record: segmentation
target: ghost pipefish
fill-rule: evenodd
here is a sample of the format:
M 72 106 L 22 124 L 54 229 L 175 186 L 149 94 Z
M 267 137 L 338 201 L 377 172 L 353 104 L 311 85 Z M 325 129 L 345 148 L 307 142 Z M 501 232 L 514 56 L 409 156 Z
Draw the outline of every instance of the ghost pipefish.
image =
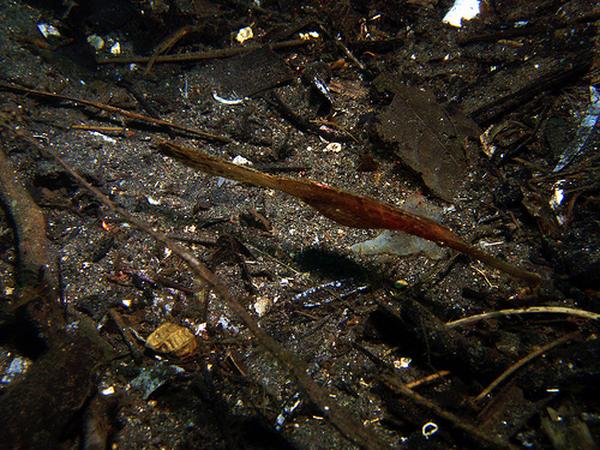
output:
M 278 190 L 298 198 L 327 217 L 342 225 L 354 228 L 399 230 L 417 236 L 458 251 L 525 282 L 535 285 L 542 281 L 539 274 L 525 270 L 491 255 L 469 244 L 449 229 L 432 220 L 368 197 L 354 194 L 311 180 L 301 180 L 268 174 L 215 157 L 191 148 L 160 140 L 159 148 L 163 153 L 189 166 L 214 176 L 218 176 L 257 186 Z

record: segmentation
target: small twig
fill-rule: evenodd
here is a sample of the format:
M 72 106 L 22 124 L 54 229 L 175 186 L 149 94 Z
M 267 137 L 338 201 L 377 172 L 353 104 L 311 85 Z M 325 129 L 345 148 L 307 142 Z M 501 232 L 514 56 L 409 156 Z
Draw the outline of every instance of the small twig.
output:
M 86 131 L 109 132 L 116 132 L 121 133 L 126 131 L 126 127 L 112 126 L 101 126 L 81 124 L 75 124 L 71 125 L 71 129 L 83 130 Z
M 291 165 L 283 163 L 257 163 L 253 165 L 257 168 L 257 169 L 267 173 L 293 173 L 306 172 L 311 168 L 307 165 Z
M 142 114 L 134 112 L 95 101 L 67 96 L 39 90 L 26 88 L 18 85 L 0 82 L 0 89 L 8 90 L 32 95 L 45 98 L 49 98 L 72 102 L 77 104 L 89 106 L 102 110 L 117 114 L 132 119 L 159 126 L 164 126 L 172 129 L 189 133 L 204 139 L 226 143 L 232 142 L 231 138 L 192 128 Z
M 271 90 L 270 95 L 264 95 L 265 101 L 282 115 L 282 117 L 288 121 L 298 129 L 303 132 L 308 132 L 316 134 L 329 141 L 338 142 L 348 142 L 352 137 L 346 133 L 338 134 L 325 130 L 306 119 L 301 115 L 295 112 L 295 110 L 291 107 L 275 92 Z
M 366 70 L 366 66 L 360 61 L 354 55 L 347 47 L 347 46 L 337 39 L 333 39 L 336 44 L 346 55 L 361 71 L 365 71 Z
M 321 23 L 319 23 L 319 28 L 323 34 L 333 41 L 338 48 L 347 56 L 358 69 L 364 72 L 366 70 L 366 66 L 351 52 L 341 39 L 336 36 L 332 36 L 328 29 Z
M 579 336 L 579 332 L 574 332 L 557 339 L 542 347 L 530 353 L 513 364 L 494 380 L 475 398 L 475 402 L 479 402 L 483 399 L 494 389 L 507 378 L 519 369 L 537 357 L 545 353 L 555 347 Z
M 400 382 L 397 378 L 387 374 L 383 374 L 382 379 L 393 391 L 411 400 L 418 405 L 431 411 L 439 417 L 447 421 L 455 427 L 461 430 L 479 443 L 496 448 L 509 449 L 516 449 L 516 447 L 491 435 L 484 433 L 474 425 L 467 422 L 463 419 L 450 412 L 445 410 L 435 403 L 428 399 L 413 391 Z
M 412 389 L 419 386 L 423 384 L 427 384 L 439 379 L 445 377 L 451 373 L 447 370 L 441 370 L 441 371 L 434 373 L 414 381 L 406 384 L 405 385 L 408 389 Z
M 490 288 L 495 289 L 493 288 L 497 288 L 497 286 L 493 285 L 487 276 L 485 272 L 474 265 L 471 265 L 472 268 L 482 276 Z
M 139 348 L 129 328 L 125 323 L 123 319 L 119 313 L 113 308 L 109 308 L 109 314 L 111 318 L 117 326 L 130 351 L 133 358 L 136 363 L 140 363 L 142 360 L 142 353 Z
M 279 265 L 285 268 L 295 274 L 296 276 L 301 277 L 303 276 L 303 273 L 297 270 L 297 269 L 290 265 L 277 258 L 255 246 L 244 241 L 244 245 L 248 247 L 254 251 L 269 259 Z
M 61 256 L 57 254 L 56 259 L 57 281 L 57 288 L 59 296 L 60 304 L 63 310 L 63 317 L 66 322 L 68 319 L 68 306 L 65 289 L 64 276 Z
M 195 26 L 188 25 L 178 29 L 162 41 L 156 48 L 149 60 L 145 69 L 144 74 L 145 76 L 149 74 L 156 60 L 160 55 L 165 53 L 169 51 L 173 46 L 187 35 L 199 29 L 199 27 Z
M 232 364 L 238 372 L 242 377 L 247 377 L 247 373 L 246 372 L 243 368 L 236 360 L 233 355 L 231 351 L 227 351 L 226 357 L 230 360 Z
M 480 444 L 486 444 L 485 447 L 491 445 L 495 448 L 515 448 L 508 443 L 492 436 L 489 436 L 483 433 L 472 424 L 457 416 L 452 413 L 445 410 L 435 403 L 410 389 L 392 370 L 387 364 L 369 350 L 358 344 L 354 343 L 353 347 L 365 355 L 378 366 L 382 367 L 383 371 L 379 378 L 391 389 L 395 392 L 409 398 L 418 405 L 430 410 L 439 417 L 446 420 L 456 428 L 467 433 L 467 435 Z
M 264 47 L 263 45 L 254 45 L 252 46 L 240 47 L 220 49 L 169 55 L 148 56 L 125 56 L 102 58 L 97 59 L 97 64 L 119 64 L 142 63 L 147 63 L 152 60 L 154 64 L 159 63 L 170 63 L 189 62 L 213 59 L 218 59 L 227 58 L 251 52 Z M 270 48 L 274 50 L 295 47 L 305 45 L 311 43 L 312 41 L 298 39 L 280 42 L 269 45 Z
M 154 274 L 153 277 L 156 282 L 157 283 L 168 288 L 174 289 L 180 291 L 185 294 L 193 295 L 202 290 L 202 287 L 191 288 L 184 285 L 176 282 L 166 277 L 159 274 Z
M 355 143 L 360 144 L 360 140 L 352 133 L 347 129 L 349 128 L 336 122 L 336 121 L 331 120 L 315 119 L 308 122 L 319 127 L 323 125 L 333 128 L 337 129 L 352 139 Z
M 593 320 L 600 320 L 600 314 L 578 309 L 565 307 L 545 306 L 533 306 L 533 307 L 513 309 L 508 309 L 484 313 L 475 315 L 452 321 L 446 323 L 446 327 L 451 328 L 468 325 L 482 320 L 501 317 L 518 314 L 548 313 L 557 314 L 565 314 Z
M 211 248 L 216 246 L 217 244 L 216 240 L 212 239 L 202 239 L 186 236 L 179 235 L 172 233 L 167 236 L 171 239 L 175 241 L 184 242 L 190 244 L 196 244 L 200 245 L 204 247 L 209 247 Z

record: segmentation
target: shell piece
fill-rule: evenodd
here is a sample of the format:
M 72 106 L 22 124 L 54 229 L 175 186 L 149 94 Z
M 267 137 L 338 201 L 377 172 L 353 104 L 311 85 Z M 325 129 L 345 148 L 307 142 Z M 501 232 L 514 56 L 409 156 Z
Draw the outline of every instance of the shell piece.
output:
M 198 344 L 195 336 L 190 330 L 182 326 L 169 322 L 165 322 L 152 332 L 146 341 L 146 346 L 154 352 L 160 353 L 184 359 L 193 356 L 196 352 L 198 348 Z

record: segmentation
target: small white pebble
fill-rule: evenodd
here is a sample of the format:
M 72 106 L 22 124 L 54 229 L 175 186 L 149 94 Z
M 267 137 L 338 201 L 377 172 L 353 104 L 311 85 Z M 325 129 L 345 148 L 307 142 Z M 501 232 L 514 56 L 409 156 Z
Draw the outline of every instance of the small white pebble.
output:
M 147 196 L 147 200 L 148 204 L 153 205 L 153 206 L 160 205 L 161 203 L 160 199 L 155 199 L 155 198 L 151 196 Z
M 253 31 L 251 27 L 244 27 L 239 30 L 236 36 L 235 40 L 241 44 L 242 44 L 248 40 L 252 39 L 254 36 Z
M 325 147 L 324 152 L 332 152 L 337 153 L 341 152 L 342 148 L 342 144 L 337 142 L 334 142 L 330 143 Z
M 115 388 L 112 386 L 111 386 L 101 390 L 101 394 L 105 396 L 115 395 Z

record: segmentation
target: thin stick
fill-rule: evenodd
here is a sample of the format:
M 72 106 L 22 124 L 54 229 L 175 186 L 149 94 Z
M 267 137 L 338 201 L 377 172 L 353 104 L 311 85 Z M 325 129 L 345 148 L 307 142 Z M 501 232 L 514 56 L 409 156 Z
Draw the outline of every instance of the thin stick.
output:
M 361 71 L 365 71 L 366 70 L 366 66 L 360 61 L 356 58 L 356 57 L 347 47 L 342 41 L 336 38 L 333 38 L 334 41 L 337 47 L 341 49 L 345 54 Z
M 468 325 L 482 320 L 507 316 L 517 314 L 549 313 L 556 314 L 565 314 L 593 320 L 600 320 L 600 314 L 584 310 L 566 307 L 546 306 L 533 306 L 533 307 L 513 309 L 507 309 L 489 312 L 475 315 L 452 321 L 445 323 L 446 327 L 451 328 Z
M 262 45 L 254 45 L 252 46 L 229 48 L 179 54 L 165 55 L 159 55 L 154 58 L 151 56 L 125 56 L 102 58 L 97 59 L 97 64 L 118 64 L 141 63 L 147 63 L 153 60 L 153 64 L 160 63 L 172 63 L 189 62 L 213 59 L 222 59 L 247 53 L 265 47 Z M 313 41 L 297 39 L 297 40 L 284 41 L 272 44 L 269 47 L 274 50 L 295 47 L 305 45 Z
M 294 378 L 305 394 L 320 412 L 334 426 L 348 439 L 363 448 L 375 450 L 389 448 L 378 436 L 353 417 L 346 409 L 340 406 L 330 398 L 326 391 L 316 384 L 308 374 L 308 367 L 306 363 L 291 352 L 284 348 L 273 338 L 262 329 L 245 308 L 231 293 L 227 287 L 202 263 L 186 249 L 161 232 L 153 229 L 147 224 L 139 220 L 117 205 L 98 189 L 93 186 L 88 182 L 57 155 L 40 145 L 33 137 L 19 135 L 42 153 L 53 159 L 72 177 L 83 187 L 93 194 L 99 201 L 126 221 L 165 245 L 189 265 L 196 274 L 214 289 L 219 296 L 246 326 L 259 342 Z
M 160 55 L 169 51 L 173 46 L 187 35 L 194 31 L 199 29 L 199 27 L 188 25 L 180 28 L 163 40 L 157 47 L 150 58 L 146 67 L 144 75 L 150 74 L 149 73 L 156 60 Z
M 122 116 L 159 126 L 165 126 L 175 130 L 186 132 L 204 139 L 226 143 L 232 142 L 231 138 L 192 128 L 142 114 L 130 111 L 102 103 L 90 100 L 77 98 L 34 89 L 27 88 L 13 84 L 0 82 L 0 89 L 3 89 L 33 95 L 40 97 L 69 101 L 77 104 L 89 106 L 102 110 L 121 115 Z
M 406 384 L 405 385 L 408 389 L 412 389 L 419 386 L 423 384 L 427 384 L 439 379 L 445 377 L 451 373 L 447 370 L 441 370 L 441 371 L 434 373 Z
M 109 308 L 109 314 L 111 318 L 117 326 L 126 344 L 130 350 L 131 355 L 136 363 L 140 363 L 143 359 L 142 352 L 139 348 L 131 332 L 129 327 L 125 324 L 124 320 L 115 308 Z
M 122 133 L 126 131 L 126 127 L 110 126 L 100 126 L 81 124 L 75 124 L 71 125 L 71 129 L 83 130 L 86 131 L 109 132 L 113 132 Z
M 537 357 L 545 353 L 555 347 L 579 336 L 579 332 L 575 332 L 564 336 L 551 342 L 548 344 L 530 353 L 512 365 L 507 369 L 483 390 L 474 400 L 478 402 L 485 398 L 488 394 L 507 378 L 519 369 Z
M 494 448 L 513 449 L 517 448 L 509 443 L 494 437 L 495 436 L 483 432 L 474 425 L 467 422 L 463 419 L 450 412 L 445 410 L 435 403 L 408 388 L 400 382 L 395 377 L 388 374 L 383 374 L 382 377 L 384 382 L 395 392 L 411 400 L 418 405 L 423 407 L 431 411 L 438 416 L 464 432 L 480 444 L 485 444 L 493 446 Z

